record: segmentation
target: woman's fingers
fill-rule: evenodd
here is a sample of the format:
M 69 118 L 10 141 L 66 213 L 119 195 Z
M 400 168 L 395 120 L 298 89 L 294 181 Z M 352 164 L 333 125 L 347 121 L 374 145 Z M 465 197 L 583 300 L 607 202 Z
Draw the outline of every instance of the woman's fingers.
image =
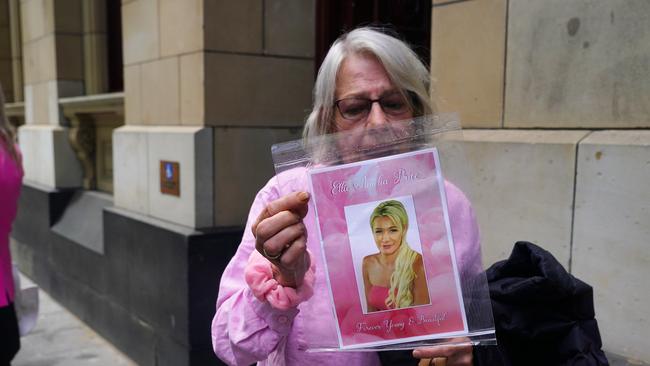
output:
M 265 219 L 258 224 L 254 233 L 256 238 L 256 249 L 263 254 L 263 250 L 269 255 L 274 256 L 280 253 L 284 250 L 285 245 L 290 244 L 299 236 L 303 234 L 305 230 L 300 217 L 296 214 L 290 211 L 283 211 L 273 216 Z
M 438 346 L 423 347 L 415 349 L 413 352 L 414 357 L 419 358 L 424 358 L 445 357 L 450 358 L 455 356 L 458 354 L 465 354 L 468 350 L 471 354 L 472 349 L 472 345 L 436 345 Z
M 309 193 L 300 191 L 302 192 L 294 192 L 280 198 L 267 204 L 265 208 L 260 213 L 251 228 L 254 235 L 256 235 L 258 225 L 265 220 L 283 211 L 290 211 L 296 213 L 300 218 L 304 218 L 308 210 Z
M 446 366 L 471 366 L 473 362 L 472 345 L 467 337 L 453 340 L 460 343 L 448 344 L 417 348 L 413 352 L 413 356 L 417 358 L 427 358 L 431 359 L 442 358 L 446 358 Z
M 272 216 L 280 212 L 285 211 L 292 211 L 298 214 L 302 218 L 304 218 L 307 212 L 308 203 L 310 196 L 308 192 L 300 191 L 291 193 L 267 204 L 266 209 L 267 213 Z
M 302 251 L 306 250 L 306 239 L 307 237 L 306 230 L 302 221 L 285 228 L 269 239 L 262 245 L 263 249 L 267 256 L 277 257 L 279 255 L 285 257 L 290 252 L 294 252 L 303 245 L 304 247 Z M 278 257 L 277 262 L 284 267 L 288 267 L 283 265 L 283 263 Z
M 274 277 L 282 286 L 297 287 L 301 285 L 305 274 L 310 266 L 310 259 L 306 249 L 306 236 L 299 236 L 292 244 L 287 247 L 280 257 L 270 261 L 275 264 L 274 269 Z
M 308 209 L 309 194 L 305 192 L 294 192 L 269 203 L 258 216 L 251 228 L 252 232 L 256 239 L 256 250 L 268 259 L 273 264 L 274 276 L 281 285 L 296 287 L 301 284 L 305 273 L 310 266 L 309 257 L 306 252 L 307 234 L 306 229 L 302 221 L 306 214 Z
M 448 359 L 445 357 L 438 357 L 434 358 L 425 358 L 420 360 L 418 364 L 418 366 L 443 366 L 452 365 L 447 363 Z
M 290 245 L 286 249 L 282 255 L 279 259 L 279 265 L 281 269 L 285 269 L 289 271 L 294 270 L 305 270 L 309 267 L 309 263 L 305 263 L 305 259 L 308 259 L 309 257 L 305 255 L 306 251 L 306 237 L 300 236 Z

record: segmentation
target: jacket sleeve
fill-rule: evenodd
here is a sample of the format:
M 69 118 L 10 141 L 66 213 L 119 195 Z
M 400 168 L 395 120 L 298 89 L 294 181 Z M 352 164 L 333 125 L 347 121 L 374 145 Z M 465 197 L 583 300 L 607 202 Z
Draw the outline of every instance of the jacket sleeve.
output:
M 462 276 L 473 276 L 482 272 L 481 253 L 479 230 L 474 211 L 471 203 L 462 191 L 449 181 L 445 181 L 445 188 L 447 199 L 449 217 L 456 255 L 460 271 Z
M 221 279 L 216 307 L 216 312 L 212 324 L 212 338 L 213 348 L 218 357 L 230 365 L 249 365 L 259 361 L 267 359 L 270 354 L 277 349 L 282 340 L 291 332 L 293 320 L 299 311 L 295 307 L 284 310 L 275 309 L 266 301 L 261 301 L 256 298 L 247 284 L 244 275 L 247 263 L 251 254 L 255 249 L 255 241 L 250 228 L 252 224 L 267 203 L 275 199 L 279 196 L 272 183 L 273 178 L 258 194 L 252 206 L 242 240 L 236 253 L 226 268 Z

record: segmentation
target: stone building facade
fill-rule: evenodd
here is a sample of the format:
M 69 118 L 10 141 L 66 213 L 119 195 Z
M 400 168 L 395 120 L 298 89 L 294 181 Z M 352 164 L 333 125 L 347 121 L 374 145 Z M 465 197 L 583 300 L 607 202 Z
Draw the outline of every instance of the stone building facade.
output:
M 236 247 L 254 193 L 274 174 L 269 149 L 272 143 L 299 138 L 302 122 L 311 103 L 323 2 L 314 0 L 121 0 L 10 0 L 0 5 L 0 80 L 8 98 L 7 115 L 19 128 L 20 145 L 24 155 L 25 181 L 11 247 L 19 267 L 68 308 L 141 365 L 198 365 L 219 363 L 212 354 L 208 333 L 220 274 Z M 650 3 L 644 0 L 580 1 L 540 0 L 434 0 L 429 4 L 432 95 L 441 112 L 458 112 L 464 129 L 465 162 L 473 176 L 464 188 L 475 205 L 482 234 L 485 267 L 507 256 L 515 240 L 530 240 L 551 251 L 573 274 L 594 286 L 596 310 L 606 351 L 650 363 L 645 340 L 650 337 L 646 307 L 650 294 L 645 278 L 650 274 L 650 67 Z M 166 163 L 176 163 L 178 195 L 161 192 Z M 454 163 L 449 161 L 448 176 L 454 177 Z
M 466 159 L 474 175 L 474 186 L 468 188 L 479 217 L 485 265 L 508 255 L 514 242 L 520 240 L 535 242 L 552 252 L 571 273 L 594 287 L 595 308 L 605 350 L 649 363 L 650 352 L 644 345 L 648 336 L 649 314 L 644 305 L 650 302 L 650 287 L 644 279 L 650 274 L 650 56 L 650 4 L 646 1 L 563 1 L 515 0 L 453 1 L 433 0 L 431 71 L 436 101 L 442 111 L 459 111 L 465 133 Z

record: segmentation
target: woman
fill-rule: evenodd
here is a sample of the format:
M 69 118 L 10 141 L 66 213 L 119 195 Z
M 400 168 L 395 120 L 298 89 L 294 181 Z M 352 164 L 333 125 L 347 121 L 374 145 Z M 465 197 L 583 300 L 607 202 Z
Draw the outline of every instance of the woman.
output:
M 429 300 L 422 256 L 411 248 L 406 241 L 406 235 L 408 227 L 408 216 L 404 207 L 400 201 L 390 200 L 381 203 L 374 209 L 370 217 L 370 224 L 379 253 L 366 256 L 363 260 L 362 269 L 367 307 L 368 312 L 409 307 L 419 305 L 428 304 Z
M 282 180 L 272 179 L 258 193 L 250 211 L 245 232 L 237 252 L 222 275 L 212 328 L 213 351 L 225 362 L 235 365 L 248 365 L 256 362 L 260 365 L 377 365 L 381 363 L 377 353 L 369 352 L 307 353 L 305 335 L 332 326 L 314 321 L 306 322 L 299 306 L 315 292 L 321 294 L 328 291 L 324 281 L 314 281 L 325 276 L 324 270 L 313 263 L 309 248 L 318 248 L 313 212 L 308 212 L 309 195 L 304 175 L 287 171 Z M 432 109 L 428 92 L 429 74 L 412 50 L 399 40 L 369 28 L 360 28 L 342 36 L 331 47 L 320 68 L 314 89 L 314 107 L 307 120 L 304 132 L 305 139 L 332 132 L 353 130 L 362 131 L 366 128 L 431 113 Z M 480 263 L 476 225 L 471 207 L 463 194 L 451 184 L 445 184 L 451 225 L 462 270 L 480 271 Z M 437 355 L 435 350 L 427 349 L 424 355 L 428 357 Z
M 5 101 L 3 92 L 0 86 L 0 340 L 0 365 L 8 365 L 20 348 L 19 333 L 16 315 L 13 303 L 14 297 L 14 287 L 9 246 L 9 235 L 12 223 L 16 215 L 18 198 L 20 190 L 23 172 L 21 167 L 20 154 L 15 142 L 15 135 L 12 128 L 6 118 L 4 110 Z

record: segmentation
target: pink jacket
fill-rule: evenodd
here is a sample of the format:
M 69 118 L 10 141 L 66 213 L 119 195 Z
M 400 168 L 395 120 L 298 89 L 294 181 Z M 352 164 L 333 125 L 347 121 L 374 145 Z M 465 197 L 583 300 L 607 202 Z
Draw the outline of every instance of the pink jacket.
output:
M 0 289 L 3 293 L 0 297 L 0 307 L 6 306 L 14 300 L 14 288 L 11 263 L 11 257 L 9 249 L 9 234 L 11 230 L 12 223 L 15 218 L 17 211 L 17 206 L 23 174 L 21 167 L 13 160 L 4 144 L 0 141 Z
M 246 283 L 245 271 L 251 257 L 251 263 L 256 262 L 251 255 L 255 249 L 255 241 L 250 228 L 252 224 L 266 204 L 290 192 L 307 189 L 306 177 L 304 171 L 296 170 L 283 173 L 280 178 L 274 177 L 258 193 L 251 208 L 241 244 L 225 270 L 221 280 L 214 318 L 212 324 L 212 342 L 215 353 L 225 362 L 231 365 L 250 365 L 258 361 L 258 365 L 379 365 L 380 362 L 376 352 L 306 352 L 307 347 L 305 334 L 319 328 L 329 328 L 329 324 L 317 324 L 318 317 L 308 317 L 301 313 L 301 305 L 284 310 L 272 307 L 268 301 L 260 301 Z M 480 271 L 481 267 L 477 225 L 469 202 L 461 191 L 450 183 L 446 183 L 446 187 L 452 232 L 454 237 L 459 266 L 464 271 Z M 308 247 L 312 253 L 317 253 L 318 241 L 314 224 L 313 212 L 310 211 L 304 221 L 308 232 Z M 324 281 L 315 281 L 313 292 L 327 293 L 327 289 Z M 315 267 L 315 277 L 324 276 L 324 269 Z

